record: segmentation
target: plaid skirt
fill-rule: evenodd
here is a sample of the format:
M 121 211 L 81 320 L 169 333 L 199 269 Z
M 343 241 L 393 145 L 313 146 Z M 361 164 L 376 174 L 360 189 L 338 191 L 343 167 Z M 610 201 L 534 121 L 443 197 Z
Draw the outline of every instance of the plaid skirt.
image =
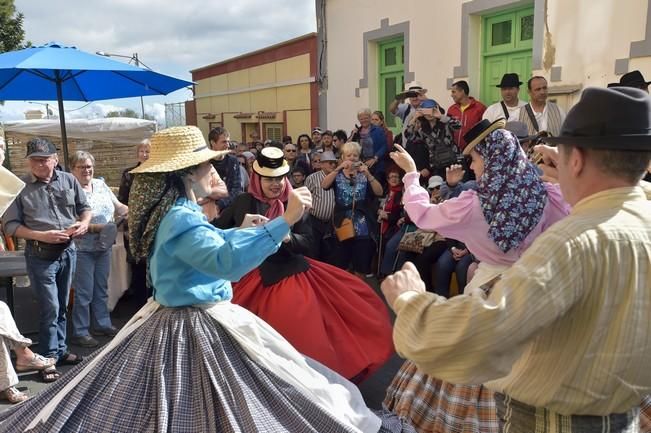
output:
M 640 409 L 640 433 L 651 433 L 651 395 L 644 397 Z
M 455 385 L 429 376 L 419 371 L 414 363 L 407 360 L 395 376 L 387 391 L 383 405 L 384 409 L 393 413 L 404 423 L 409 424 L 414 427 L 417 432 L 438 433 L 497 433 L 499 428 L 493 392 L 480 385 Z M 383 419 L 387 416 L 381 415 Z
M 292 350 L 285 340 L 273 341 L 277 334 L 256 318 L 249 320 L 249 325 L 228 329 L 203 308 L 161 308 L 156 304 L 151 314 L 135 327 L 128 324 L 107 347 L 94 354 L 35 397 L 0 414 L 0 432 L 200 432 L 376 432 L 380 427 L 380 421 L 374 416 L 359 429 L 353 423 L 344 421 L 341 413 L 324 409 L 330 394 L 325 390 L 317 397 L 284 379 L 295 373 L 300 379 L 302 372 L 292 366 L 305 364 L 306 377 L 321 377 L 325 383 L 344 379 L 330 372 L 328 379 L 315 373 L 301 357 L 299 362 L 293 362 L 295 354 L 290 353 L 283 363 L 283 352 L 271 347 L 287 345 Z M 241 344 L 243 334 L 255 333 L 255 326 L 260 336 L 270 345 L 257 348 Z M 230 304 L 226 321 L 249 312 Z M 332 387 L 347 392 L 352 386 L 343 382 Z M 254 351 L 272 361 L 268 363 L 256 361 Z M 332 400 L 341 401 L 342 397 L 332 388 Z M 369 419 L 361 410 L 353 410 L 353 417 L 358 412 L 361 419 Z M 279 374 L 269 369 L 269 365 L 277 365 Z M 361 394 L 351 396 L 361 400 Z M 275 364 L 274 358 L 282 359 Z

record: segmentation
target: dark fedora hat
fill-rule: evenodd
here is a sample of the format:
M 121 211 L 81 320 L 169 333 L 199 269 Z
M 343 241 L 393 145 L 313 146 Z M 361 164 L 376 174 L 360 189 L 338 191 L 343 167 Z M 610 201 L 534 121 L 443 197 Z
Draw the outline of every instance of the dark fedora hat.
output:
M 472 150 L 479 143 L 489 134 L 495 130 L 505 128 L 506 122 L 504 118 L 500 118 L 491 123 L 488 119 L 484 119 L 474 125 L 463 137 L 467 144 L 463 150 L 463 155 L 468 155 Z
M 623 75 L 620 79 L 620 85 L 625 86 L 634 87 L 651 85 L 651 81 L 646 81 L 642 74 L 639 70 L 634 70 Z
M 591 148 L 636 151 L 646 151 L 651 150 L 651 96 L 643 90 L 630 87 L 619 87 L 605 88 L 591 87 L 584 90 L 578 103 L 569 111 L 563 124 L 559 136 L 542 138 L 545 142 L 576 145 Z
M 517 73 L 508 73 L 504 74 L 501 80 L 500 84 L 496 85 L 496 87 L 500 88 L 504 87 L 505 88 L 519 87 L 522 83 L 519 79 L 519 77 Z

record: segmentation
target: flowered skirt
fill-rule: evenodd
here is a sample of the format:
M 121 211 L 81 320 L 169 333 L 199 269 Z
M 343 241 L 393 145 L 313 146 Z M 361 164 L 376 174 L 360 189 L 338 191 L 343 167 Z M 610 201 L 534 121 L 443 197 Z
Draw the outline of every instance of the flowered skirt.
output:
M 269 326 L 244 309 L 227 302 L 195 307 L 165 308 L 150 300 L 107 346 L 94 354 L 35 397 L 0 414 L 0 432 L 206 432 L 380 432 L 380 420 L 367 409 L 356 387 L 321 365 L 306 359 Z
M 263 286 L 259 270 L 253 270 L 233 285 L 233 302 L 249 310 L 265 321 L 288 340 L 299 352 L 318 361 L 343 376 L 358 382 L 369 376 L 386 362 L 393 353 L 392 328 L 387 308 L 379 296 L 364 281 L 336 267 L 307 258 L 309 270 L 289 276 L 270 286 Z

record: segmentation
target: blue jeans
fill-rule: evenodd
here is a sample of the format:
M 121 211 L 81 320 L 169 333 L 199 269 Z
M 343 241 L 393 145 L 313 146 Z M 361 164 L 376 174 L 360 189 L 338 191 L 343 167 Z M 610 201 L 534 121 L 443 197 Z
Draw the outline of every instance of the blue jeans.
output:
M 40 259 L 32 254 L 30 245 L 28 243 L 25 253 L 26 265 L 31 284 L 35 291 L 40 305 L 39 336 L 40 353 L 46 357 L 61 358 L 67 352 L 66 339 L 66 314 L 70 288 L 76 265 L 76 250 L 73 244 L 65 250 L 57 260 Z
M 73 336 L 85 336 L 89 334 L 90 318 L 91 309 L 93 317 L 95 329 L 109 329 L 112 325 L 107 305 L 108 299 L 108 278 L 110 269 L 111 249 L 104 251 L 77 251 L 77 264 L 73 282 L 74 292 L 74 303 L 72 311 L 72 330 Z
M 404 263 L 406 255 L 398 250 L 399 244 L 406 230 L 402 229 L 397 231 L 387 242 L 384 248 L 384 252 L 380 269 L 381 274 L 386 275 L 392 274 L 396 269 L 400 269 Z
M 471 254 L 467 254 L 457 261 L 453 257 L 451 252 L 448 248 L 438 259 L 435 266 L 435 283 L 434 292 L 442 296 L 449 297 L 450 291 L 450 284 L 453 271 L 456 275 L 459 291 L 461 294 L 467 282 L 467 273 L 469 265 L 472 263 L 473 259 Z

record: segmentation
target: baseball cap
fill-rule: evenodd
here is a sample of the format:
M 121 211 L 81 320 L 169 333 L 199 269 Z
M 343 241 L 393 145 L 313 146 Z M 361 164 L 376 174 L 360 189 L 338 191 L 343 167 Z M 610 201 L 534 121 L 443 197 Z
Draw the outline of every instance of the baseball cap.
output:
M 442 185 L 444 181 L 442 177 L 437 175 L 435 176 L 430 177 L 428 184 L 428 189 L 433 189 Z
M 48 157 L 53 155 L 57 153 L 57 150 L 53 143 L 49 140 L 44 138 L 35 138 L 30 140 L 27 144 L 27 148 L 26 157 Z

